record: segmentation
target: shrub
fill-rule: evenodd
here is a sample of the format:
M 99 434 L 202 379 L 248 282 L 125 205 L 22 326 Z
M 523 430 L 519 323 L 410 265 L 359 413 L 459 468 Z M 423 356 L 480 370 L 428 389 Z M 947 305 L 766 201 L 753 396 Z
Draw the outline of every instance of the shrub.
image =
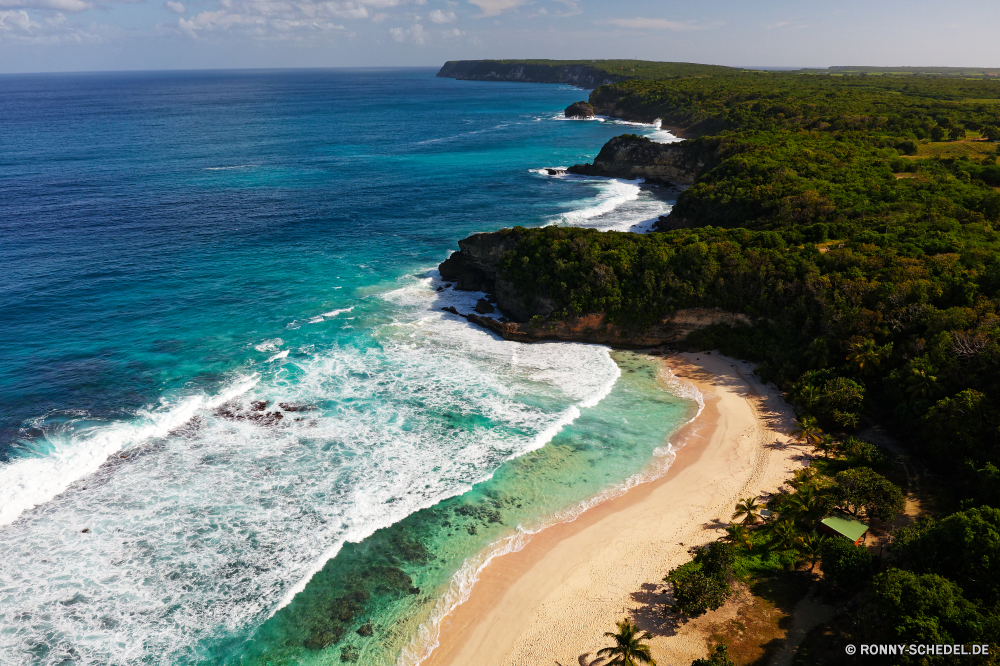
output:
M 864 547 L 857 547 L 845 538 L 840 536 L 829 539 L 824 545 L 821 552 L 821 562 L 824 578 L 844 589 L 854 589 L 863 584 L 872 575 L 873 557 Z
M 894 484 L 868 467 L 857 467 L 839 472 L 835 477 L 836 486 L 835 493 L 839 506 L 852 513 L 868 518 L 877 518 L 884 522 L 890 522 L 905 508 L 905 498 L 901 490 Z

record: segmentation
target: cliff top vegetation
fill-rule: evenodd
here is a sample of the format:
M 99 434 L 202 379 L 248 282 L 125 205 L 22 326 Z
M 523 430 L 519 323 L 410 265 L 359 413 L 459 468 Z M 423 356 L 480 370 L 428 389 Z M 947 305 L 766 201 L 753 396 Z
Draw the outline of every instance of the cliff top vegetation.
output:
M 540 296 L 555 304 L 554 318 L 601 313 L 626 330 L 642 330 L 681 308 L 709 306 L 744 313 L 755 323 L 743 326 L 716 325 L 690 335 L 689 344 L 758 362 L 758 372 L 784 389 L 809 428 L 847 442 L 872 422 L 886 427 L 910 454 L 934 471 L 935 486 L 948 490 L 937 498 L 938 519 L 894 534 L 895 546 L 856 578 L 862 592 L 849 613 L 827 627 L 839 648 L 807 663 L 839 663 L 845 643 L 927 643 L 977 641 L 1000 644 L 1000 603 L 983 583 L 1000 575 L 989 549 L 1000 542 L 1000 165 L 1000 82 L 946 77 L 883 77 L 804 75 L 796 73 L 740 73 L 728 76 L 623 82 L 599 87 L 590 95 L 593 105 L 632 118 L 659 119 L 702 135 L 688 143 L 706 158 L 700 177 L 676 200 L 671 231 L 642 235 L 556 227 L 518 231 L 519 241 L 503 258 L 503 275 L 520 293 Z M 948 590 L 953 608 L 909 603 L 931 588 Z M 843 619 L 867 614 L 872 620 L 861 625 Z M 890 524 L 897 507 L 880 518 Z M 833 558 L 822 570 L 835 571 Z

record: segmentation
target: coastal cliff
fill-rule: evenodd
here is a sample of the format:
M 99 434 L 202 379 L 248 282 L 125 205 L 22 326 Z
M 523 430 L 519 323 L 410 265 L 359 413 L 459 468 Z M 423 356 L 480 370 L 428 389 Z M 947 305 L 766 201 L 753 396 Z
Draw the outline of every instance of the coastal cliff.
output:
M 576 174 L 631 179 L 642 178 L 664 180 L 680 185 L 691 185 L 702 172 L 713 165 L 718 157 L 716 142 L 682 142 L 666 144 L 654 142 L 647 138 L 632 134 L 614 137 L 604 145 L 592 164 L 580 164 L 569 167 L 568 172 Z
M 488 233 L 478 233 L 459 241 L 460 251 L 453 254 L 438 267 L 443 279 L 456 282 L 455 289 L 492 292 L 503 318 L 498 320 L 473 313 L 459 313 L 471 322 L 493 331 L 508 340 L 523 341 L 559 340 L 607 344 L 623 347 L 645 347 L 683 341 L 691 332 L 716 324 L 751 324 L 751 319 L 745 315 L 710 307 L 693 307 L 681 308 L 641 325 L 629 325 L 611 320 L 605 312 L 592 312 L 569 317 L 558 309 L 563 305 L 542 290 L 526 290 L 519 288 L 510 268 L 511 258 L 522 261 L 529 251 L 525 242 L 539 231 L 515 228 Z
M 540 83 L 564 83 L 590 89 L 603 85 L 620 82 L 629 78 L 624 75 L 614 75 L 589 65 L 581 64 L 549 64 L 518 61 L 477 60 L 447 61 L 436 76 L 462 80 L 527 82 Z

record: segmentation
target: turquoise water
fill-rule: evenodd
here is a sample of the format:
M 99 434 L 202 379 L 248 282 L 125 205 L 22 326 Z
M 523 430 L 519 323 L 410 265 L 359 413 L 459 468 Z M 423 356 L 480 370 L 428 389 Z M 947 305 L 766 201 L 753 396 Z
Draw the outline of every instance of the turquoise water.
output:
M 668 211 L 670 202 L 627 181 L 547 175 L 541 168 L 586 161 L 610 137 L 629 130 L 669 139 L 653 127 L 561 120 L 559 110 L 586 94 L 565 86 L 456 82 L 422 70 L 161 73 L 0 77 L 0 169 L 2 246 L 0 356 L 0 541 L 0 663 L 21 664 L 343 663 L 414 663 L 433 640 L 434 619 L 461 595 L 478 560 L 604 492 L 611 492 L 664 456 L 667 435 L 690 415 L 693 403 L 663 389 L 648 361 L 594 345 L 507 343 L 440 309 L 447 304 L 466 312 L 480 295 L 440 291 L 434 267 L 469 233 L 513 225 L 578 224 L 624 231 Z

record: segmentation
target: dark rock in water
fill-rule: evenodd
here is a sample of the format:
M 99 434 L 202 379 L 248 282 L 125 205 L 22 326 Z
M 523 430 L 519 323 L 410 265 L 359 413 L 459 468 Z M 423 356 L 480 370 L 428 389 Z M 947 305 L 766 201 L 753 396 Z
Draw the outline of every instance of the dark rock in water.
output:
M 82 533 L 88 533 L 90 532 L 90 528 L 86 528 L 82 530 Z
M 369 637 L 373 635 L 373 628 L 371 623 L 366 623 L 357 629 L 357 634 L 363 637 Z
M 565 109 L 564 114 L 566 118 L 591 118 L 595 117 L 593 106 L 588 101 L 580 101 L 570 105 L 570 106 Z
M 475 311 L 481 314 L 489 314 L 494 312 L 495 308 L 485 299 L 479 299 L 475 307 Z
M 679 229 L 690 228 L 692 225 L 690 221 L 680 217 L 671 212 L 670 214 L 664 216 L 660 216 L 654 224 L 651 230 L 663 232 Z
M 348 645 L 341 648 L 341 654 L 340 661 L 346 663 L 352 663 L 357 662 L 360 657 L 360 652 L 356 646 Z
M 452 283 L 447 283 L 443 286 L 445 286 L 445 288 L 451 288 L 453 286 Z
M 304 647 L 311 650 L 321 650 L 339 641 L 343 631 L 339 627 L 332 631 L 321 631 L 310 636 L 304 643 Z
M 566 173 L 566 169 L 550 168 L 546 168 L 545 171 L 548 175 L 560 175 Z
M 438 286 L 436 290 L 437 292 L 441 292 L 445 290 L 446 289 L 442 286 Z
M 411 587 L 409 590 L 409 594 L 414 595 L 415 595 L 419 594 L 421 590 L 420 589 L 419 587 Z
M 313 411 L 318 408 L 314 405 L 304 405 L 288 403 L 279 403 L 278 407 L 279 406 L 282 410 L 290 412 L 300 412 Z
M 458 315 L 460 314 L 454 306 L 449 306 L 447 307 L 442 307 L 441 310 L 444 311 L 449 312 L 453 314 Z
M 676 189 L 677 185 L 666 179 L 657 177 L 648 177 L 644 179 L 644 184 L 648 185 L 652 185 L 672 189 Z
M 281 411 L 264 412 L 270 401 L 252 401 L 249 408 L 240 407 L 236 401 L 230 401 L 215 409 L 214 415 L 231 420 L 246 420 L 263 426 L 275 425 L 284 418 Z

